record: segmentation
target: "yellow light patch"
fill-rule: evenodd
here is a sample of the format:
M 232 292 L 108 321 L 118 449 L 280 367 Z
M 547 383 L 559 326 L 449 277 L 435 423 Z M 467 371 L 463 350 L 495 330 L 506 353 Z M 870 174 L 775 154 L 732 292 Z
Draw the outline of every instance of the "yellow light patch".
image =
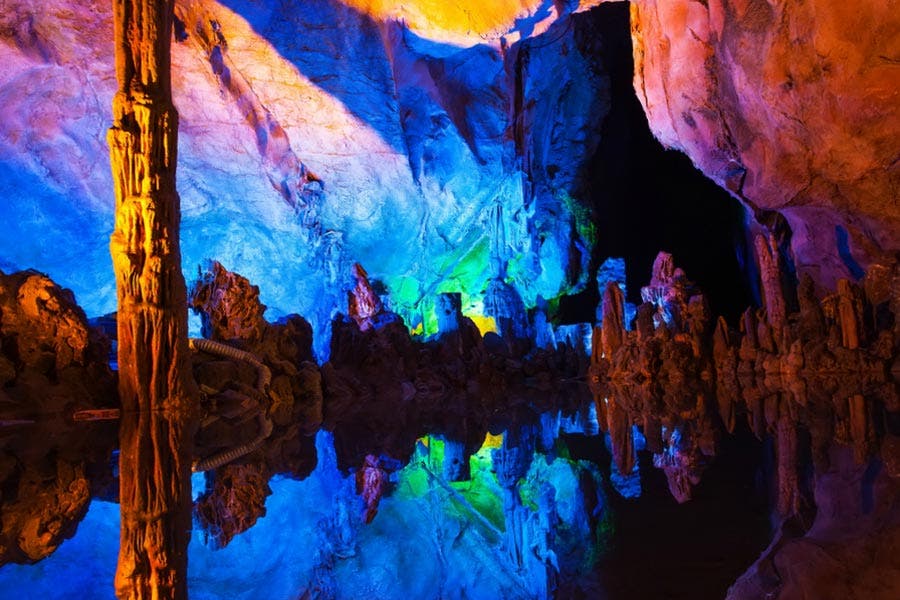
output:
M 486 449 L 493 449 L 500 448 L 502 445 L 504 437 L 504 434 L 502 433 L 494 435 L 488 432 L 482 445 L 479 452 Z
M 475 324 L 482 336 L 483 336 L 488 332 L 492 332 L 497 333 L 496 322 L 492 316 L 485 316 L 475 315 L 469 317 Z
M 377 20 L 402 19 L 409 28 L 432 39 L 467 37 L 497 37 L 514 27 L 516 19 L 526 17 L 539 9 L 542 4 L 542 0 L 493 0 L 489 3 L 478 0 L 418 0 L 399 2 L 395 0 L 343 0 L 345 4 L 367 14 Z

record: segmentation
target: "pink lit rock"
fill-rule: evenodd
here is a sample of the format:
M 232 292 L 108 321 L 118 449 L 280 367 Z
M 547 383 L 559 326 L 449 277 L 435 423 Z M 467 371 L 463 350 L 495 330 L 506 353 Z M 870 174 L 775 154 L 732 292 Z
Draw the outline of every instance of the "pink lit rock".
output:
M 762 211 L 777 210 L 786 217 L 793 231 L 792 246 L 800 272 L 809 272 L 820 285 L 832 289 L 837 279 L 879 258 L 882 252 L 900 249 L 900 204 L 896 201 L 900 175 L 897 161 L 900 124 L 896 111 L 900 53 L 900 14 L 892 4 L 876 0 L 838 4 L 829 0 L 777 3 L 755 0 L 710 0 L 706 2 L 668 2 L 641 0 L 631 4 L 635 63 L 635 87 L 654 134 L 664 145 L 684 151 L 705 174 L 741 199 L 762 218 Z

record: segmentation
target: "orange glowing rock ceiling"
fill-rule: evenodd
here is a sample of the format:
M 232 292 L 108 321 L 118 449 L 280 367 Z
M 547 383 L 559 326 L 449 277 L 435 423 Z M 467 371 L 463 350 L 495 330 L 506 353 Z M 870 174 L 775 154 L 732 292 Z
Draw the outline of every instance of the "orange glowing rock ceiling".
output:
M 396 0 L 344 0 L 345 4 L 371 16 L 377 20 L 403 20 L 412 31 L 434 40 L 451 41 L 462 44 L 485 40 L 495 40 L 505 36 L 511 41 L 515 41 L 520 35 L 518 30 L 527 28 L 530 34 L 540 33 L 559 16 L 559 5 L 570 4 L 569 10 L 580 11 L 599 4 L 602 0 L 583 0 L 575 3 L 549 2 L 545 0 L 495 0 L 486 2 L 475 0 L 457 0 L 449 3 L 439 0 L 416 0 L 412 2 L 400 2 Z

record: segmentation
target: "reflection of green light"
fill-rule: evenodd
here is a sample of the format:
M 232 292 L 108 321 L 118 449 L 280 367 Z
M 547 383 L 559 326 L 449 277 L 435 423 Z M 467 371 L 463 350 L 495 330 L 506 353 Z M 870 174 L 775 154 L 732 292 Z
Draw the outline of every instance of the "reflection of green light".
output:
M 451 487 L 461 494 L 470 505 L 496 528 L 500 530 L 504 530 L 502 491 L 492 470 L 490 448 L 484 448 L 470 458 L 471 477 L 470 481 L 448 482 Z M 411 463 L 399 472 L 397 494 L 406 497 L 423 497 L 435 488 L 435 484 L 426 470 L 418 467 L 415 463 Z M 426 467 L 437 477 L 441 477 L 443 472 L 443 462 L 445 455 L 445 442 L 433 436 L 427 436 L 420 441 L 428 449 Z M 453 511 L 464 517 L 464 511 Z M 447 507 L 452 507 L 452 502 Z
M 502 492 L 493 469 L 490 448 L 484 445 L 479 451 L 470 457 L 470 464 L 471 480 L 467 482 L 461 482 L 458 488 L 467 500 L 483 515 L 501 531 L 505 528 L 503 509 Z
M 596 466 L 586 461 L 572 460 L 564 444 L 558 444 L 552 456 L 536 453 L 527 474 L 519 483 L 518 492 L 522 505 L 528 512 L 519 526 L 533 526 L 539 522 L 542 498 L 548 483 L 552 485 L 558 519 L 550 523 L 555 527 L 548 539 L 556 554 L 564 576 L 577 578 L 590 574 L 600 559 L 609 552 L 614 529 L 613 516 L 608 505 L 601 498 L 602 512 L 591 530 L 591 517 L 586 511 L 592 507 L 585 504 L 584 479 L 592 479 L 598 490 L 602 490 L 601 475 Z M 442 479 L 446 450 L 444 441 L 432 435 L 421 439 L 417 458 L 399 472 L 399 482 L 394 495 L 407 499 L 442 498 L 440 513 L 444 518 L 473 525 L 489 537 L 492 543 L 499 543 L 499 539 L 490 537 L 490 531 L 503 532 L 507 525 L 504 509 L 504 493 L 493 470 L 492 450 L 502 444 L 502 436 L 489 436 L 481 449 L 470 457 L 471 480 L 461 482 L 447 482 Z

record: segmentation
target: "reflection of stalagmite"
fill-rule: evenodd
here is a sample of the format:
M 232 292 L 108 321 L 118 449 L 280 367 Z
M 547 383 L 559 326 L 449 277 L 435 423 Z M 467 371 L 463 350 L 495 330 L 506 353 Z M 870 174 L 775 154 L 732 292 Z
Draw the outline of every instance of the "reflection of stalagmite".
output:
M 612 445 L 613 458 L 620 473 L 624 475 L 630 474 L 634 467 L 634 455 L 633 430 L 631 420 L 626 409 L 611 397 L 608 406 L 608 424 Z
M 713 356 L 716 363 L 716 376 L 718 384 L 716 387 L 717 403 L 720 417 L 728 432 L 733 434 L 736 424 L 736 409 L 734 399 L 737 390 L 736 373 L 736 354 L 730 343 L 730 333 L 725 319 L 719 316 L 713 336 Z
M 195 472 L 202 472 L 216 469 L 250 453 L 258 449 L 272 433 L 274 425 L 267 413 L 267 409 L 262 409 L 257 417 L 259 429 L 257 436 L 251 441 L 234 447 L 201 460 L 195 460 L 191 468 Z M 222 343 L 200 338 L 193 338 L 189 340 L 190 349 L 245 362 L 257 369 L 257 391 L 263 396 L 267 396 L 271 379 L 271 371 L 254 355 Z
M 172 1 L 114 0 L 116 72 L 119 89 L 113 101 L 114 122 L 108 136 L 116 199 L 115 229 L 110 244 L 118 290 L 118 344 L 119 388 L 123 411 L 120 433 L 121 448 L 120 459 L 121 541 L 115 591 L 120 598 L 186 598 L 186 550 L 191 526 L 190 465 L 191 428 L 186 419 L 196 404 L 187 343 L 186 292 L 181 267 L 179 240 L 180 203 L 175 187 L 177 114 L 171 102 L 169 45 L 172 32 Z
M 875 440 L 871 415 L 871 406 L 861 394 L 854 394 L 849 400 L 850 435 L 854 450 L 854 457 L 857 463 L 862 464 L 868 459 L 872 451 Z
M 367 455 L 363 467 L 356 473 L 356 493 L 362 496 L 365 505 L 364 512 L 364 523 L 371 523 L 376 514 L 380 500 L 385 492 L 387 476 L 379 458 L 372 455 Z
M 607 402 L 603 394 L 602 388 L 606 373 L 604 368 L 607 363 L 603 355 L 601 339 L 602 339 L 602 327 L 594 327 L 592 332 L 590 364 L 588 374 L 590 387 L 597 412 L 597 416 L 600 429 L 604 432 L 608 430 L 608 425 Z
M 820 302 L 811 279 L 805 275 L 795 288 L 773 238 L 756 238 L 766 309 L 748 308 L 741 317 L 739 334 L 720 318 L 714 329 L 705 301 L 665 252 L 657 256 L 650 284 L 641 290 L 645 303 L 637 308 L 636 333 L 624 332 L 617 310 L 619 291 L 610 285 L 604 296 L 603 327 L 594 330 L 589 383 L 601 423 L 610 429 L 614 457 L 620 471 L 629 467 L 632 425 L 643 425 L 648 449 L 652 449 L 655 465 L 665 470 L 674 497 L 687 501 L 707 462 L 716 453 L 720 424 L 733 433 L 743 412 L 750 429 L 759 440 L 774 439 L 777 464 L 777 512 L 783 519 L 797 514 L 812 503 L 802 475 L 809 455 L 817 474 L 827 469 L 833 445 L 852 445 L 857 462 L 865 463 L 896 434 L 897 395 L 886 376 L 897 359 L 893 293 L 897 263 L 875 266 L 858 285 L 840 280 L 837 291 Z
M 796 427 L 796 419 L 792 416 L 788 402 L 781 399 L 778 403 L 778 414 L 776 426 L 776 449 L 778 492 L 776 511 L 783 517 L 787 517 L 797 513 L 800 508 L 800 490 L 798 480 L 798 443 Z
M 528 511 L 522 505 L 518 489 L 519 480 L 527 474 L 533 456 L 534 448 L 533 431 L 526 425 L 506 431 L 502 447 L 492 450 L 492 462 L 498 482 L 503 489 L 506 538 L 506 547 L 513 565 L 520 569 L 525 563 L 525 552 L 524 533 Z

